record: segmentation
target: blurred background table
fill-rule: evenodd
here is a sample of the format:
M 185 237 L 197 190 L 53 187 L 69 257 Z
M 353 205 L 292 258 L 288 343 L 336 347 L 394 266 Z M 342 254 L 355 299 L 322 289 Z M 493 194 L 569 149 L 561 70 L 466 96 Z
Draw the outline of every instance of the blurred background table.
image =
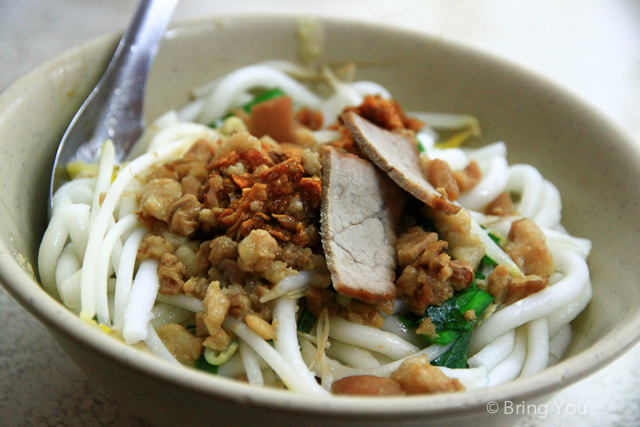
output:
M 175 19 L 213 15 L 261 12 L 346 17 L 361 21 L 383 23 L 423 32 L 478 48 L 522 65 L 566 88 L 604 113 L 640 141 L 640 2 L 633 0 L 504 0 L 395 0 L 317 0 L 313 1 L 277 0 L 182 0 L 176 11 Z M 147 426 L 127 409 L 116 403 L 90 383 L 52 340 L 46 330 L 0 288 L 0 425 L 5 426 L 80 426 L 84 427 Z M 97 36 L 124 28 L 135 6 L 135 0 L 0 0 L 0 91 L 26 71 L 72 46 Z M 547 415 L 531 414 L 516 426 L 640 426 L 640 345 L 636 347 L 608 367 L 560 393 L 547 407 Z M 565 409 L 572 406 L 585 413 L 571 413 Z

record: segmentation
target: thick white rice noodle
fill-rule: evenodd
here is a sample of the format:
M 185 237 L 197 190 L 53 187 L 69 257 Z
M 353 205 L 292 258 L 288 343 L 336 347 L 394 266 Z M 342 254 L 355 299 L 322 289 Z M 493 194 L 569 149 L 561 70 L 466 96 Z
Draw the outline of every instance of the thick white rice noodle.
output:
M 325 350 L 327 356 L 341 361 L 354 368 L 361 369 L 374 368 L 379 366 L 382 364 L 369 351 L 356 346 L 350 345 L 332 339 L 330 347 Z
M 527 333 L 525 328 L 518 328 L 513 349 L 509 355 L 500 363 L 488 373 L 489 379 L 489 386 L 491 387 L 505 383 L 518 377 L 521 371 L 525 361 L 527 350 Z
M 568 348 L 571 342 L 572 336 L 572 329 L 570 324 L 567 324 L 555 334 L 554 334 L 550 340 L 549 347 L 549 364 L 552 365 L 560 361 Z
M 470 343 L 470 353 L 474 354 L 497 337 L 532 320 L 547 316 L 576 300 L 585 289 L 589 281 L 589 274 L 587 266 L 583 259 L 572 252 L 561 250 L 554 250 L 553 254 L 557 270 L 565 273 L 565 277 L 558 283 L 498 311 L 477 327 L 472 336 Z
M 316 382 L 315 377 L 308 369 L 303 360 L 301 355 L 298 341 L 297 330 L 296 315 L 297 301 L 287 297 L 281 297 L 276 302 L 273 311 L 273 317 L 277 324 L 275 343 L 275 349 L 291 366 L 301 380 L 307 384 L 309 390 L 317 394 L 327 394 L 327 391 Z
M 471 210 L 479 210 L 495 199 L 499 194 L 503 192 L 507 183 L 507 176 L 508 165 L 506 160 L 502 157 L 494 157 L 491 162 L 487 172 L 483 174 L 482 180 L 472 189 L 460 195 L 458 202 L 464 207 Z
M 299 376 L 297 372 L 285 358 L 262 338 L 254 332 L 245 324 L 232 317 L 228 316 L 223 323 L 223 327 L 232 332 L 246 342 L 278 375 L 284 384 L 289 390 L 306 394 L 328 394 L 325 390 L 320 387 L 311 386 L 309 382 L 303 377 Z
M 229 74 L 222 79 L 205 102 L 197 117 L 197 122 L 208 124 L 223 116 L 231 109 L 240 106 L 243 102 L 238 102 L 238 98 L 249 89 L 254 87 L 273 88 L 278 87 L 290 96 L 296 104 L 307 106 L 316 110 L 321 105 L 321 99 L 303 85 L 283 72 L 264 65 L 255 65 L 239 69 Z
M 241 339 L 238 339 L 241 359 L 249 384 L 261 387 L 264 385 L 264 380 L 258 359 L 259 357 L 247 343 Z
M 423 355 L 427 356 L 428 360 L 433 361 L 448 351 L 452 345 L 445 346 L 437 345 L 431 345 L 431 346 L 398 360 L 385 364 L 376 367 L 359 369 L 351 368 L 343 365 L 334 359 L 327 358 L 331 369 L 331 373 L 335 381 L 348 376 L 363 375 L 372 375 L 382 377 L 388 377 L 399 368 L 403 361 L 409 358 Z M 308 366 L 313 362 L 317 351 L 316 347 L 308 341 L 303 339 L 300 343 L 303 357 Z M 318 376 L 322 375 L 319 367 L 315 365 L 314 370 Z
M 141 262 L 137 273 L 134 280 L 128 301 L 124 310 L 123 338 L 127 344 L 133 344 L 148 337 L 147 325 L 153 316 L 151 311 L 159 288 L 159 280 L 157 275 L 158 261 L 152 259 L 148 259 Z
M 150 323 L 155 330 L 162 326 L 168 324 L 179 324 L 194 316 L 193 312 L 179 307 L 163 303 L 157 303 L 152 310 L 152 319 Z
M 513 350 L 515 343 L 515 330 L 513 329 L 495 339 L 472 357 L 468 359 L 468 365 L 472 368 L 483 366 L 489 371 L 491 370 L 506 358 Z
M 277 283 L 275 287 L 266 294 L 260 298 L 260 302 L 264 303 L 282 296 L 290 292 L 306 290 L 315 276 L 322 273 L 318 270 L 304 270 L 295 275 L 288 276 Z
M 545 369 L 548 363 L 549 353 L 549 330 L 547 317 L 543 317 L 538 319 L 530 321 L 527 325 L 527 352 L 524 364 L 520 376 L 523 377 L 532 375 Z
M 124 243 L 121 257 L 122 257 L 117 273 L 115 294 L 114 303 L 114 318 L 112 330 L 122 331 L 124 323 L 124 312 L 130 295 L 137 252 L 140 244 L 143 238 L 148 232 L 145 227 L 137 227 L 129 236 Z
M 388 356 L 395 360 L 406 357 L 420 350 L 420 348 L 406 341 L 394 334 L 382 331 L 368 326 L 355 324 L 339 317 L 332 317 L 329 336 L 336 340 L 372 351 L 378 352 Z
M 382 327 L 379 329 L 396 335 L 408 342 L 416 346 L 421 348 L 425 346 L 425 342 L 423 338 L 416 333 L 414 329 L 407 328 L 404 323 L 400 320 L 398 316 L 390 315 L 385 318 Z

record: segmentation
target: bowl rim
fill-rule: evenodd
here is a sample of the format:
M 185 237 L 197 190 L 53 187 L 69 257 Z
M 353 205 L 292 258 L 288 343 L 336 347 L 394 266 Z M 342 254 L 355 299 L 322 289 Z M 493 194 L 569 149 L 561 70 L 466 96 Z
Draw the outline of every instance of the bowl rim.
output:
M 445 417 L 450 415 L 461 416 L 477 413 L 493 402 L 533 399 L 554 393 L 596 372 L 615 360 L 640 340 L 640 311 L 627 318 L 624 324 L 615 328 L 600 340 L 581 352 L 535 375 L 485 389 L 457 393 L 422 396 L 408 396 L 401 399 L 349 397 L 326 399 L 279 390 L 258 388 L 232 380 L 173 365 L 152 355 L 119 342 L 85 323 L 42 289 L 37 281 L 27 274 L 17 260 L 14 249 L 0 242 L 0 282 L 12 297 L 48 328 L 128 369 L 133 370 L 171 386 L 230 401 L 289 412 L 312 414 L 319 416 L 355 416 L 362 419 L 383 417 L 398 420 L 423 415 Z M 506 67 L 523 78 L 559 95 L 566 103 L 599 121 L 623 141 L 626 148 L 637 148 L 628 132 L 585 100 L 530 70 L 478 49 L 421 32 L 385 24 L 345 18 L 313 16 L 323 22 L 373 29 L 377 31 L 394 33 L 398 36 L 416 38 L 469 54 L 495 67 Z M 122 33 L 112 33 L 95 38 L 70 48 L 23 74 L 6 87 L 0 95 L 0 115 L 13 103 L 14 93 L 19 93 L 29 80 L 46 74 L 82 52 L 117 43 Z M 179 30 L 190 23 L 205 23 L 222 19 L 291 21 L 303 16 L 298 14 L 230 13 L 179 21 L 171 25 L 171 30 Z

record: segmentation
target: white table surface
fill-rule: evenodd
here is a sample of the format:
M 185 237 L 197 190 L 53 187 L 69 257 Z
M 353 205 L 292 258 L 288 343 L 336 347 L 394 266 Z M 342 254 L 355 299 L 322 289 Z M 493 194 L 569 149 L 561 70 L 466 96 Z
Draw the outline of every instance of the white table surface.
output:
M 383 22 L 425 32 L 477 47 L 528 67 L 567 88 L 600 110 L 640 140 L 640 3 L 636 0 L 465 0 L 347 1 L 322 0 L 310 1 L 276 0 L 181 0 L 175 18 L 249 11 L 279 11 L 326 16 L 347 16 L 364 21 Z M 49 336 L 46 330 L 0 288 L 0 426 L 148 426 L 98 389 L 79 371 Z M 0 91 L 25 71 L 71 46 L 99 35 L 124 28 L 135 5 L 135 0 L 0 0 Z M 640 426 L 640 346 L 636 346 L 608 367 L 562 392 L 545 407 L 546 415 L 532 413 L 516 426 Z

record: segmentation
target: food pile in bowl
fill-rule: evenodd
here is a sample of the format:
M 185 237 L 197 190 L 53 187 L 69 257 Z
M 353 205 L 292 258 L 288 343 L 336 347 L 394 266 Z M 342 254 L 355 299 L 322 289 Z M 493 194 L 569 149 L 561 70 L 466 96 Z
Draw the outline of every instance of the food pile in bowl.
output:
M 387 89 L 375 82 L 356 80 L 354 65 L 309 67 L 282 61 L 271 61 L 241 68 L 194 90 L 194 101 L 178 111 L 168 111 L 147 128 L 129 162 L 115 165 L 113 144 L 107 140 L 102 148 L 99 165 L 72 163 L 67 167 L 71 179 L 54 194 L 52 217 L 40 247 L 38 266 L 43 287 L 86 321 L 130 345 L 143 344 L 161 359 L 263 387 L 277 387 L 304 394 L 387 396 L 452 392 L 490 387 L 539 372 L 561 359 L 572 338 L 571 322 L 585 307 L 593 296 L 586 259 L 592 246 L 588 240 L 569 235 L 560 223 L 562 206 L 559 190 L 532 165 L 507 163 L 508 140 L 474 148 L 465 146 L 480 136 L 480 124 L 473 116 L 435 112 L 406 112 Z

